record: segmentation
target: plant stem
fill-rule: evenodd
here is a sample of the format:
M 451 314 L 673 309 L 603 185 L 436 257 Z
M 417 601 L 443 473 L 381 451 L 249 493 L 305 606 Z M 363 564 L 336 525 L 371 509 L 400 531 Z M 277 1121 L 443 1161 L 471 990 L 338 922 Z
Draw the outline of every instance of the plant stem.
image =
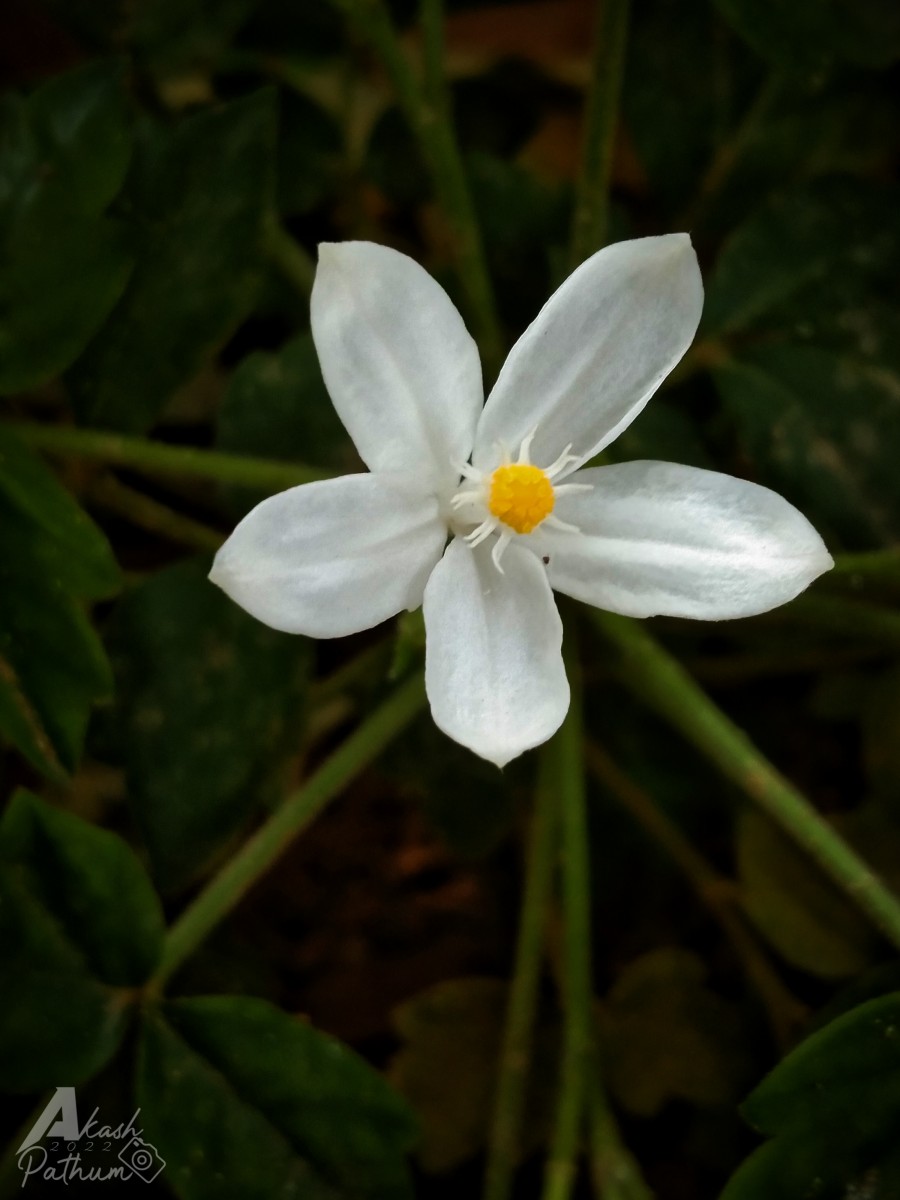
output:
M 269 258 L 287 280 L 292 283 L 301 297 L 308 301 L 312 290 L 315 274 L 315 264 L 308 253 L 285 229 L 275 215 L 271 214 L 266 221 L 264 231 L 264 245 Z
M 224 535 L 206 525 L 183 515 L 156 500 L 128 487 L 111 476 L 105 476 L 94 483 L 90 489 L 90 499 L 142 528 L 186 546 L 204 551 L 217 550 L 224 540 Z
M 772 766 L 740 728 L 736 726 L 638 622 L 596 609 L 592 614 L 595 625 L 617 649 L 622 680 L 692 742 L 778 824 L 869 917 L 895 947 L 900 948 L 900 903 L 847 843 L 831 827 L 789 781 Z
M 473 328 L 489 373 L 498 370 L 503 354 L 503 341 L 480 231 L 450 113 L 449 96 L 444 78 L 442 37 L 443 9 L 441 0 L 421 0 L 421 17 L 425 43 L 426 84 L 419 82 L 403 50 L 383 0 L 335 0 L 374 48 L 391 80 L 399 102 L 421 148 L 433 180 L 437 197 L 451 230 L 455 254 Z
M 421 676 L 414 676 L 398 688 L 318 769 L 312 776 L 277 809 L 213 878 L 170 928 L 166 937 L 159 965 L 148 985 L 148 992 L 157 993 L 173 973 L 235 906 L 254 883 L 265 873 L 296 837 L 343 787 L 359 774 L 412 719 L 424 704 L 424 693 Z
M 746 925 L 737 902 L 737 887 L 713 867 L 643 789 L 631 780 L 598 744 L 588 741 L 585 746 L 587 765 L 606 791 L 620 804 L 681 871 L 697 897 L 721 927 L 731 942 L 749 981 L 756 991 L 768 1017 L 777 1044 L 784 1051 L 790 1045 L 807 1012 L 806 1008 L 787 990 Z
M 537 1008 L 545 929 L 552 890 L 553 870 L 557 855 L 555 765 L 553 753 L 544 750 L 542 758 L 528 845 L 524 889 L 513 976 L 508 999 L 503 1043 L 500 1055 L 492 1124 L 489 1139 L 484 1200 L 507 1200 L 512 1190 L 514 1173 L 520 1150 L 520 1133 Z
M 754 619 L 762 623 L 797 623 L 803 628 L 811 628 L 858 642 L 873 641 L 885 649 L 900 647 L 900 613 L 893 609 L 863 601 L 812 592 L 797 597 L 790 605 Z
M 32 448 L 63 456 L 71 456 L 130 468 L 151 474 L 186 475 L 274 492 L 296 485 L 330 477 L 333 472 L 296 464 L 241 456 L 210 450 L 175 445 L 103 431 L 26 422 L 9 422 L 5 425 Z
M 612 167 L 626 50 L 629 7 L 629 0 L 599 0 L 596 16 L 591 80 L 585 113 L 585 127 L 580 172 L 576 190 L 570 257 L 572 270 L 604 245 L 607 238 Z
M 580 683 L 575 654 L 566 662 L 573 694 L 568 714 L 551 747 L 555 753 L 560 811 L 562 906 L 563 919 L 562 992 L 564 1019 L 562 1058 L 555 1128 L 545 1171 L 542 1200 L 568 1200 L 574 1187 L 578 1155 L 586 1112 L 588 1081 L 594 1050 L 594 1025 L 591 962 L 590 869 L 586 801 L 582 748 L 583 741 Z
M 850 579 L 854 577 L 896 585 L 900 584 L 900 550 L 893 548 L 884 550 L 836 555 L 834 570 L 824 577 L 823 583 L 833 578 Z

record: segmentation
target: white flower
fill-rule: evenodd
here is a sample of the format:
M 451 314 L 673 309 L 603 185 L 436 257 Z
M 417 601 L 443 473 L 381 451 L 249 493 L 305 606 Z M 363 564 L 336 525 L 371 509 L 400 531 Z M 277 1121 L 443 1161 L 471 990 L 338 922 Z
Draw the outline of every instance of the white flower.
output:
M 697 261 L 687 234 L 619 242 L 592 256 L 564 282 L 518 341 L 485 403 L 476 347 L 446 293 L 417 263 L 394 250 L 370 243 L 323 244 L 312 299 L 312 330 L 328 391 L 369 472 L 296 487 L 262 502 L 238 526 L 217 555 L 211 577 L 243 608 L 273 628 L 322 638 L 352 634 L 424 603 L 427 692 L 435 721 L 448 735 L 499 766 L 546 739 L 562 724 L 570 695 L 561 654 L 562 629 L 551 588 L 602 608 L 638 618 L 658 614 L 713 620 L 758 614 L 790 600 L 834 564 L 806 517 L 769 489 L 705 469 L 648 461 L 577 470 L 632 422 L 687 349 L 699 323 L 703 292 Z

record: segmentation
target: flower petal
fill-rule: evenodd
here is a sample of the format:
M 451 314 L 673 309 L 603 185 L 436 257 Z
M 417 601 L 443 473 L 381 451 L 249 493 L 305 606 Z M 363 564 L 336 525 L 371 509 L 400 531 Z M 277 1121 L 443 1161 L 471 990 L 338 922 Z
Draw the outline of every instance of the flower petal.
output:
M 419 607 L 427 578 L 441 554 L 447 532 L 435 501 L 404 477 L 360 474 L 298 486 L 259 503 L 238 525 L 217 554 L 209 577 L 246 611 L 273 628 L 320 638 L 344 636 L 373 626 L 402 610 Z
M 569 689 L 561 655 L 562 626 L 542 564 L 526 550 L 514 545 L 507 546 L 501 575 L 491 560 L 489 544 L 473 550 L 459 537 L 450 544 L 425 588 L 424 611 L 426 627 L 426 688 L 434 719 L 443 732 L 499 767 L 550 737 L 563 721 L 569 705 Z
M 660 462 L 640 461 L 579 471 L 576 482 L 593 484 L 593 491 L 560 497 L 558 512 L 562 519 L 578 526 L 581 533 L 535 532 L 530 541 L 535 554 L 549 556 L 548 573 L 553 588 L 598 607 L 634 617 L 665 615 L 710 620 L 743 617 L 761 613 L 791 600 L 834 564 L 818 533 L 801 513 L 779 495 L 759 485 L 708 470 Z
M 374 471 L 400 471 L 415 475 L 431 486 L 449 491 L 460 477 L 450 464 L 468 461 L 483 394 L 478 351 L 454 305 L 439 284 L 412 259 L 392 249 L 366 241 L 319 245 L 319 263 L 311 300 L 312 331 L 326 385 L 334 405 L 365 463 Z
M 540 466 L 550 465 L 570 442 L 580 465 L 612 441 L 641 410 L 690 345 L 701 316 L 703 289 L 696 258 L 687 233 L 619 242 L 605 248 L 584 262 L 557 290 L 513 348 L 485 406 L 476 435 L 474 462 L 482 471 L 496 465 L 498 442 L 514 451 L 533 429 L 537 429 L 530 460 Z

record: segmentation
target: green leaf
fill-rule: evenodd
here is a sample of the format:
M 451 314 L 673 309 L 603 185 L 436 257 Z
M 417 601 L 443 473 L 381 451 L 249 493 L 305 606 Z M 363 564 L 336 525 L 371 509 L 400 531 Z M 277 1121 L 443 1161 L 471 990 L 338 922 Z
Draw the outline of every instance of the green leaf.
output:
M 54 918 L 70 942 L 77 946 L 91 973 L 103 983 L 118 987 L 137 986 L 146 980 L 155 966 L 161 950 L 164 924 L 160 903 L 145 871 L 131 848 L 118 836 L 53 807 L 29 793 L 20 790 L 9 805 L 0 824 L 0 858 L 26 866 L 31 892 Z
M 717 389 L 741 436 L 743 449 L 760 480 L 780 490 L 813 520 L 828 539 L 863 548 L 895 541 L 898 480 L 889 448 L 900 425 L 900 314 L 892 295 L 900 264 L 900 240 L 893 220 L 898 194 L 849 180 L 832 180 L 785 194 L 752 217 L 725 246 L 710 282 L 705 327 L 707 334 L 728 338 L 729 356 L 713 371 Z
M 135 164 L 126 189 L 127 210 L 133 223 L 139 261 L 121 302 L 69 376 L 74 403 L 87 422 L 137 432 L 150 426 L 174 391 L 189 379 L 251 309 L 260 272 L 263 218 L 273 199 L 274 111 L 272 92 L 265 91 L 183 120 L 174 130 L 144 127 Z
M 0 1002 L 4 1015 L 0 1028 L 0 1090 L 15 1092 L 32 1092 L 56 1085 L 60 1077 L 72 1085 L 88 1078 L 103 1066 L 115 1052 L 124 1030 L 122 1006 L 118 996 L 92 978 L 49 914 L 32 897 L 17 870 L 0 863 L 0 935 L 4 949 L 4 969 L 0 982 Z
M 216 442 L 217 448 L 242 454 L 295 461 L 347 471 L 358 467 L 358 460 L 325 388 L 311 334 L 307 332 L 297 336 L 275 353 L 255 352 L 246 357 L 232 375 L 219 409 Z M 231 489 L 249 506 L 261 497 L 245 490 Z
M 644 0 L 632 8 L 628 58 L 623 87 L 623 111 L 641 165 L 652 181 L 654 195 L 671 213 L 687 205 L 720 145 L 725 142 L 751 100 L 756 74 L 740 41 L 723 28 L 708 0 L 685 4 L 678 0 Z M 678 95 L 678 104 L 670 103 L 665 98 Z M 699 61 L 707 65 L 707 70 L 697 70 Z
M 310 665 L 310 646 L 304 639 L 272 631 L 243 612 L 207 579 L 208 561 L 188 561 L 163 571 L 124 598 L 111 619 L 110 638 L 120 697 L 114 741 L 124 749 L 130 799 L 148 848 L 156 878 L 164 889 L 180 888 L 198 875 L 262 804 L 278 797 L 280 771 L 301 729 L 302 703 Z
M 772 346 L 744 353 L 713 371 L 715 382 L 724 404 L 735 420 L 750 460 L 758 465 L 760 481 L 775 487 L 800 506 L 827 539 L 858 548 L 894 543 L 897 533 L 896 517 L 900 486 L 890 448 L 900 434 L 900 378 L 885 368 L 870 367 L 852 356 L 810 346 Z
M 392 1020 L 404 1046 L 391 1064 L 390 1077 L 396 1088 L 406 1097 L 419 1118 L 423 1132 L 416 1156 L 426 1173 L 446 1172 L 472 1158 L 485 1146 L 493 1115 L 493 1103 L 509 988 L 504 981 L 481 978 L 447 980 L 421 992 L 395 1010 Z M 535 1150 L 544 1141 L 551 1126 L 553 1094 L 559 1050 L 558 1030 L 543 1025 L 538 1033 L 531 1073 L 530 1104 L 525 1123 L 523 1156 Z
M 853 1197 L 889 1200 L 900 1190 L 900 1163 L 896 1135 L 900 1114 L 900 994 L 894 993 L 869 1002 L 840 1017 L 805 1040 L 756 1088 L 742 1108 L 744 1115 L 759 1130 L 775 1138 L 752 1155 L 727 1185 L 721 1200 L 794 1200 L 805 1195 L 821 1200 L 849 1200 Z
M 650 951 L 627 966 L 605 999 L 601 1012 L 602 1042 L 606 1075 L 611 1089 L 625 1109 L 640 1116 L 654 1116 L 671 1098 L 685 1099 L 703 1107 L 730 1104 L 747 1070 L 744 1029 L 736 1009 L 705 986 L 706 969 L 697 955 L 677 947 Z
M 168 1162 L 166 1180 L 183 1200 L 259 1196 L 275 1199 L 301 1196 L 306 1200 L 403 1200 L 412 1194 L 404 1157 L 415 1139 L 411 1117 L 402 1101 L 374 1071 L 346 1047 L 265 1002 L 244 997 L 209 997 L 176 1002 L 146 1016 L 138 1065 L 138 1098 L 147 1137 Z
M 0 392 L 12 392 L 38 386 L 70 365 L 98 329 L 122 293 L 133 263 L 125 228 L 103 214 L 122 186 L 130 155 L 129 120 L 120 67 L 114 63 L 92 63 L 49 81 L 27 101 L 9 95 L 0 106 Z
M 40 770 L 57 780 L 74 767 L 80 755 L 92 702 L 109 695 L 112 681 L 106 655 L 84 611 L 82 600 L 107 596 L 118 587 L 119 573 L 106 539 L 40 460 L 5 430 L 0 430 L 0 731 Z
M 120 572 L 107 539 L 50 470 L 8 429 L 0 427 L 0 495 L 29 522 L 28 551 L 39 562 L 41 570 L 59 579 L 77 595 L 89 599 L 105 598 L 115 593 L 121 584 Z
M 292 216 L 306 213 L 327 198 L 336 184 L 342 146 L 341 131 L 336 121 L 326 110 L 304 95 L 285 91 L 280 95 L 279 112 L 278 171 L 278 209 L 284 214 Z
M 493 851 L 512 830 L 516 815 L 516 766 L 500 775 L 492 765 L 461 748 L 437 729 L 429 715 L 423 715 L 385 752 L 384 765 L 403 788 L 420 797 L 427 819 L 455 853 L 465 860 L 478 860 Z M 396 661 L 397 651 L 420 662 L 424 644 L 424 626 L 419 644 L 402 641 L 404 630 L 411 639 L 419 630 L 422 615 L 414 613 L 409 621 L 401 617 L 395 654 L 395 666 L 408 666 Z
M 760 54 L 783 65 L 800 70 L 816 67 L 833 60 L 840 60 L 870 67 L 885 67 L 900 55 L 900 11 L 893 5 L 877 0 L 792 0 L 791 4 L 776 0 L 716 0 L 716 4 L 724 16 Z
M 0 821 L 0 939 L 4 945 L 3 1021 L 0 1025 L 0 1086 L 12 1091 L 32 1091 L 56 1084 L 61 1077 L 75 1084 L 95 1073 L 114 1053 L 124 1030 L 125 1004 L 118 988 L 143 983 L 158 959 L 164 925 L 160 905 L 138 860 L 121 839 L 54 808 L 26 792 L 18 792 Z
M 138 58 L 156 74 L 162 76 L 209 68 L 214 65 L 228 47 L 254 7 L 254 0 L 137 0 L 129 36 Z
M 841 978 L 857 973 L 869 963 L 877 943 L 868 922 L 808 857 L 769 820 L 754 810 L 742 812 L 738 831 L 737 856 L 743 906 L 760 931 L 788 962 L 823 978 Z
M 900 262 L 900 236 L 894 219 L 900 194 L 895 188 L 884 188 L 848 178 L 835 178 L 792 189 L 776 197 L 748 219 L 726 243 L 707 282 L 702 330 L 709 336 L 761 328 L 787 338 L 814 339 L 819 331 L 815 323 L 825 315 L 842 315 L 852 344 L 863 350 L 866 330 L 855 335 L 855 323 L 845 315 L 862 306 L 867 309 L 877 297 L 893 298 L 893 285 Z

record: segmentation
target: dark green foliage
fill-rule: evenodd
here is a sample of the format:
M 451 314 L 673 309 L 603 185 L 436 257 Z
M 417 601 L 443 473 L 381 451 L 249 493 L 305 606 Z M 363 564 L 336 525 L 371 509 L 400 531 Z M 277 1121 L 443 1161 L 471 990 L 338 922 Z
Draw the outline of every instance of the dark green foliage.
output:
M 18 792 L 0 822 L 0 929 L 4 950 L 3 1021 L 0 1027 L 0 1086 L 7 1090 L 31 1091 L 58 1084 L 61 1079 L 73 1084 L 93 1074 L 115 1050 L 123 1030 L 126 1002 L 113 989 L 142 984 L 157 962 L 164 926 L 159 902 L 139 861 L 121 838 L 54 808 L 25 792 Z
M 131 155 L 128 107 L 123 88 L 121 65 L 100 61 L 49 81 L 27 101 L 11 93 L 0 100 L 0 393 L 20 391 L 54 378 L 76 358 L 122 294 L 132 267 L 131 241 L 127 228 L 106 213 L 121 188 Z
M 53 476 L 9 431 L 0 429 L 0 729 L 39 770 L 58 779 L 77 766 L 91 703 L 111 692 L 109 667 L 100 642 L 84 611 L 84 601 L 108 596 L 118 588 L 119 575 L 106 539 Z
M 827 1200 L 843 1200 L 856 1195 L 882 1200 L 895 1196 L 900 1186 L 900 1164 L 895 1131 L 900 1114 L 900 995 L 893 993 L 864 1004 L 832 1022 L 802 1043 L 759 1085 L 742 1107 L 745 1116 L 759 1131 L 773 1138 L 748 1160 L 726 1188 L 720 1200 L 791 1200 L 807 1194 Z
M 404 1158 L 416 1135 L 407 1107 L 361 1059 L 332 1039 L 262 1001 L 247 998 L 209 997 L 177 1002 L 146 1014 L 138 1070 L 138 1096 L 148 1137 L 173 1167 L 166 1177 L 178 1195 L 188 1200 L 225 1196 L 308 1197 L 312 1200 L 401 1200 L 412 1195 Z
M 291 460 L 346 471 L 360 467 L 326 391 L 311 335 L 307 331 L 292 339 L 276 353 L 257 352 L 247 356 L 233 374 L 220 404 L 216 433 L 217 445 L 222 449 L 267 458 Z M 262 497 L 244 494 L 240 497 L 247 509 Z
M 48 1087 L 77 1085 L 80 1112 L 96 1093 L 116 1096 L 113 1125 L 140 1105 L 145 1135 L 167 1164 L 151 1190 L 191 1199 L 428 1200 L 480 1194 L 521 909 L 523 852 L 539 759 L 528 753 L 501 772 L 444 737 L 424 710 L 322 819 L 261 878 L 228 881 L 235 904 L 185 961 L 177 943 L 255 830 L 326 764 L 390 689 L 421 668 L 426 634 L 421 613 L 318 647 L 256 623 L 208 581 L 208 548 L 266 493 L 215 474 L 159 468 L 174 444 L 349 474 L 363 468 L 325 390 L 307 317 L 318 243 L 369 239 L 411 253 L 464 309 L 460 227 L 442 210 L 433 170 L 377 51 L 332 0 L 40 0 L 0 12 L 0 57 L 22 85 L 0 96 L 0 731 L 0 1081 L 18 1125 Z M 644 413 L 604 452 L 603 461 L 668 460 L 732 473 L 776 488 L 808 516 L 836 555 L 900 546 L 900 255 L 896 86 L 900 9 L 879 0 L 633 0 L 612 172 L 609 241 L 687 229 L 698 252 L 707 296 L 698 342 Z M 751 801 L 755 778 L 730 780 L 630 694 L 607 644 L 578 627 L 583 609 L 562 601 L 567 647 L 577 646 L 585 693 L 597 1071 L 657 1200 L 896 1200 L 900 1193 L 900 974 L 872 920 Z M 849 571 L 847 565 L 795 605 L 743 622 L 653 621 L 652 630 L 890 888 L 900 888 L 900 669 L 897 665 L 899 570 Z M 567 273 L 589 63 L 591 5 L 548 0 L 446 0 L 448 94 L 506 343 L 511 344 Z M 513 1200 L 537 1194 L 557 1111 L 566 946 L 557 855 L 554 898 L 540 930 L 545 953 Z M 577 1191 L 612 1197 L 603 1130 L 583 1123 Z M 422 66 L 417 0 L 388 0 L 413 74 Z
M 259 275 L 263 219 L 273 197 L 274 96 L 266 91 L 186 119 L 173 129 L 143 123 L 122 208 L 134 230 L 137 264 L 123 298 L 68 379 L 81 418 L 91 423 L 135 432 L 151 426 L 179 384 L 185 383 L 251 308 Z
M 884 67 L 900 56 L 900 14 L 895 7 L 877 0 L 799 0 L 788 5 L 776 0 L 715 0 L 719 9 L 757 51 L 779 63 L 795 68 L 817 66 L 838 58 L 869 67 Z
M 179 888 L 196 877 L 260 807 L 277 796 L 283 761 L 297 747 L 303 724 L 303 697 L 310 664 L 309 645 L 302 639 L 274 632 L 250 618 L 207 580 L 208 560 L 185 562 L 164 571 L 122 600 L 113 617 L 110 633 L 119 697 L 115 742 L 122 747 L 132 807 L 147 846 L 156 878 L 164 889 Z

